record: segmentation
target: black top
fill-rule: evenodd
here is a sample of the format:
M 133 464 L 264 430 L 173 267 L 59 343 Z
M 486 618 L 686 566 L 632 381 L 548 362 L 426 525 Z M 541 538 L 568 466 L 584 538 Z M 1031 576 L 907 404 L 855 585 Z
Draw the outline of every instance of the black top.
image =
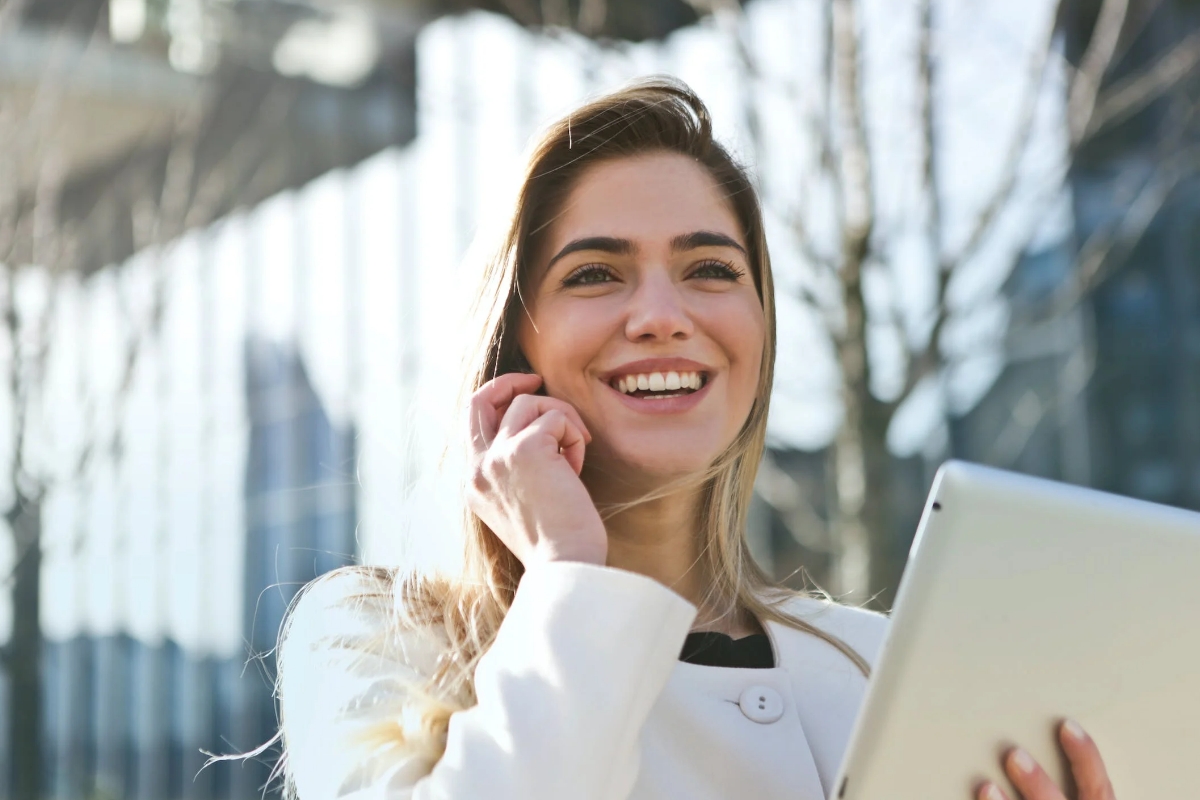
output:
M 769 669 L 774 667 L 774 659 L 769 638 L 765 633 L 751 635 L 735 640 L 727 634 L 715 632 L 694 632 L 688 634 L 680 655 L 680 660 L 690 663 L 704 666 Z

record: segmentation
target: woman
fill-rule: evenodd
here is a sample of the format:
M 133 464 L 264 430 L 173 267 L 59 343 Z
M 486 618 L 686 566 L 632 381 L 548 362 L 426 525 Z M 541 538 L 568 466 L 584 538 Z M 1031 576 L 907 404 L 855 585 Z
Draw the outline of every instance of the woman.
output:
M 764 439 L 775 347 L 773 290 L 761 215 L 748 177 L 712 138 L 707 110 L 684 85 L 660 79 L 601 97 L 550 128 L 532 155 L 505 245 L 488 268 L 476 306 L 480 347 L 470 368 L 466 548 L 462 574 L 452 579 L 418 578 L 366 567 L 340 570 L 317 581 L 301 596 L 282 635 L 279 680 L 288 782 L 302 800 L 340 797 L 529 800 L 657 798 L 827 798 L 887 624 L 884 617 L 775 587 L 754 565 L 744 539 L 745 519 Z M 1103 766 L 1091 740 L 1066 723 L 1061 741 L 1075 768 L 1080 800 L 1112 800 Z M 1007 755 L 1006 768 L 1026 800 L 1061 800 L 1063 795 L 1021 749 Z M 984 800 L 1006 797 L 987 782 L 977 789 Z

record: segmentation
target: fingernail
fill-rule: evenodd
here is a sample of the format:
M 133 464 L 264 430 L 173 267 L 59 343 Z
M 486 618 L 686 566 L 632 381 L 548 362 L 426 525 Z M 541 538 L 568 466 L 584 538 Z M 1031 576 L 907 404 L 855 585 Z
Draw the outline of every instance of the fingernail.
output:
M 1064 731 L 1072 738 L 1081 742 L 1086 739 L 1086 734 L 1081 725 L 1077 721 L 1068 718 L 1063 724 Z
M 1035 765 L 1032 757 L 1023 749 L 1017 747 L 1012 756 L 1012 763 L 1018 771 L 1027 774 L 1033 771 Z
M 985 789 L 983 796 L 985 800 L 1005 800 L 999 788 L 994 784 L 988 784 Z

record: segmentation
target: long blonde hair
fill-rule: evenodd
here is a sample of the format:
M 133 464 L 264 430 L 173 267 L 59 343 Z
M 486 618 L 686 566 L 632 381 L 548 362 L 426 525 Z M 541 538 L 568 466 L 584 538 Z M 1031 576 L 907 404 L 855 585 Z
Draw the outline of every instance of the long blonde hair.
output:
M 819 637 L 843 653 L 866 674 L 870 668 L 862 657 L 840 639 L 786 612 L 782 606 L 797 593 L 772 581 L 752 559 L 744 532 L 755 476 L 763 452 L 776 342 L 773 286 L 761 211 L 748 175 L 713 137 L 707 107 L 684 83 L 657 77 L 597 98 L 550 126 L 532 151 L 506 235 L 496 255 L 487 263 L 472 310 L 478 347 L 466 357 L 464 397 L 498 375 L 524 367 L 515 336 L 531 259 L 541 236 L 584 171 L 598 162 L 657 152 L 681 153 L 705 168 L 723 192 L 742 226 L 751 270 L 764 313 L 766 334 L 756 400 L 736 438 L 706 471 L 688 481 L 702 488 L 698 527 L 703 537 L 701 569 L 710 582 L 706 608 L 746 611 L 762 622 L 775 621 Z M 377 731 L 377 745 L 435 742 L 429 759 L 439 759 L 450 715 L 475 703 L 473 680 L 474 667 L 490 647 L 512 603 L 523 572 L 522 564 L 477 516 L 465 512 L 465 550 L 461 574 L 449 578 L 362 567 L 349 567 L 368 580 L 368 595 L 389 609 L 389 630 L 378 632 L 382 640 L 406 631 L 432 631 L 443 640 L 444 656 L 423 690 L 414 693 L 404 718 Z M 674 484 L 638 502 L 678 489 Z

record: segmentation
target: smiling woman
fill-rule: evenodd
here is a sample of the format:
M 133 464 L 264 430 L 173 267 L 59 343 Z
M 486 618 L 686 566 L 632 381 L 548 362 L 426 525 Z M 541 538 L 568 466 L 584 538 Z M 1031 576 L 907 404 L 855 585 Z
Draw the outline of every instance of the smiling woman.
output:
M 744 527 L 764 440 L 775 348 L 773 287 L 758 201 L 745 173 L 713 138 L 706 108 L 685 85 L 658 79 L 597 99 L 550 128 L 533 152 L 508 234 L 484 275 L 474 307 L 479 343 L 465 379 L 464 426 L 472 474 L 464 490 L 466 550 L 461 575 L 432 577 L 364 567 L 338 570 L 306 587 L 280 635 L 279 680 L 287 793 L 305 800 L 340 797 L 463 800 L 828 798 L 887 621 L 883 616 L 790 591 L 769 581 L 749 556 Z
M 750 262 L 740 221 L 709 172 L 686 155 L 670 152 L 654 152 L 601 162 L 582 170 L 561 211 L 542 233 L 534 249 L 516 340 L 533 371 L 542 377 L 547 394 L 571 404 L 596 436 L 590 447 L 583 477 L 594 502 L 601 505 L 628 500 L 665 479 L 686 477 L 713 464 L 746 423 L 759 391 L 766 337 L 766 314 Z

